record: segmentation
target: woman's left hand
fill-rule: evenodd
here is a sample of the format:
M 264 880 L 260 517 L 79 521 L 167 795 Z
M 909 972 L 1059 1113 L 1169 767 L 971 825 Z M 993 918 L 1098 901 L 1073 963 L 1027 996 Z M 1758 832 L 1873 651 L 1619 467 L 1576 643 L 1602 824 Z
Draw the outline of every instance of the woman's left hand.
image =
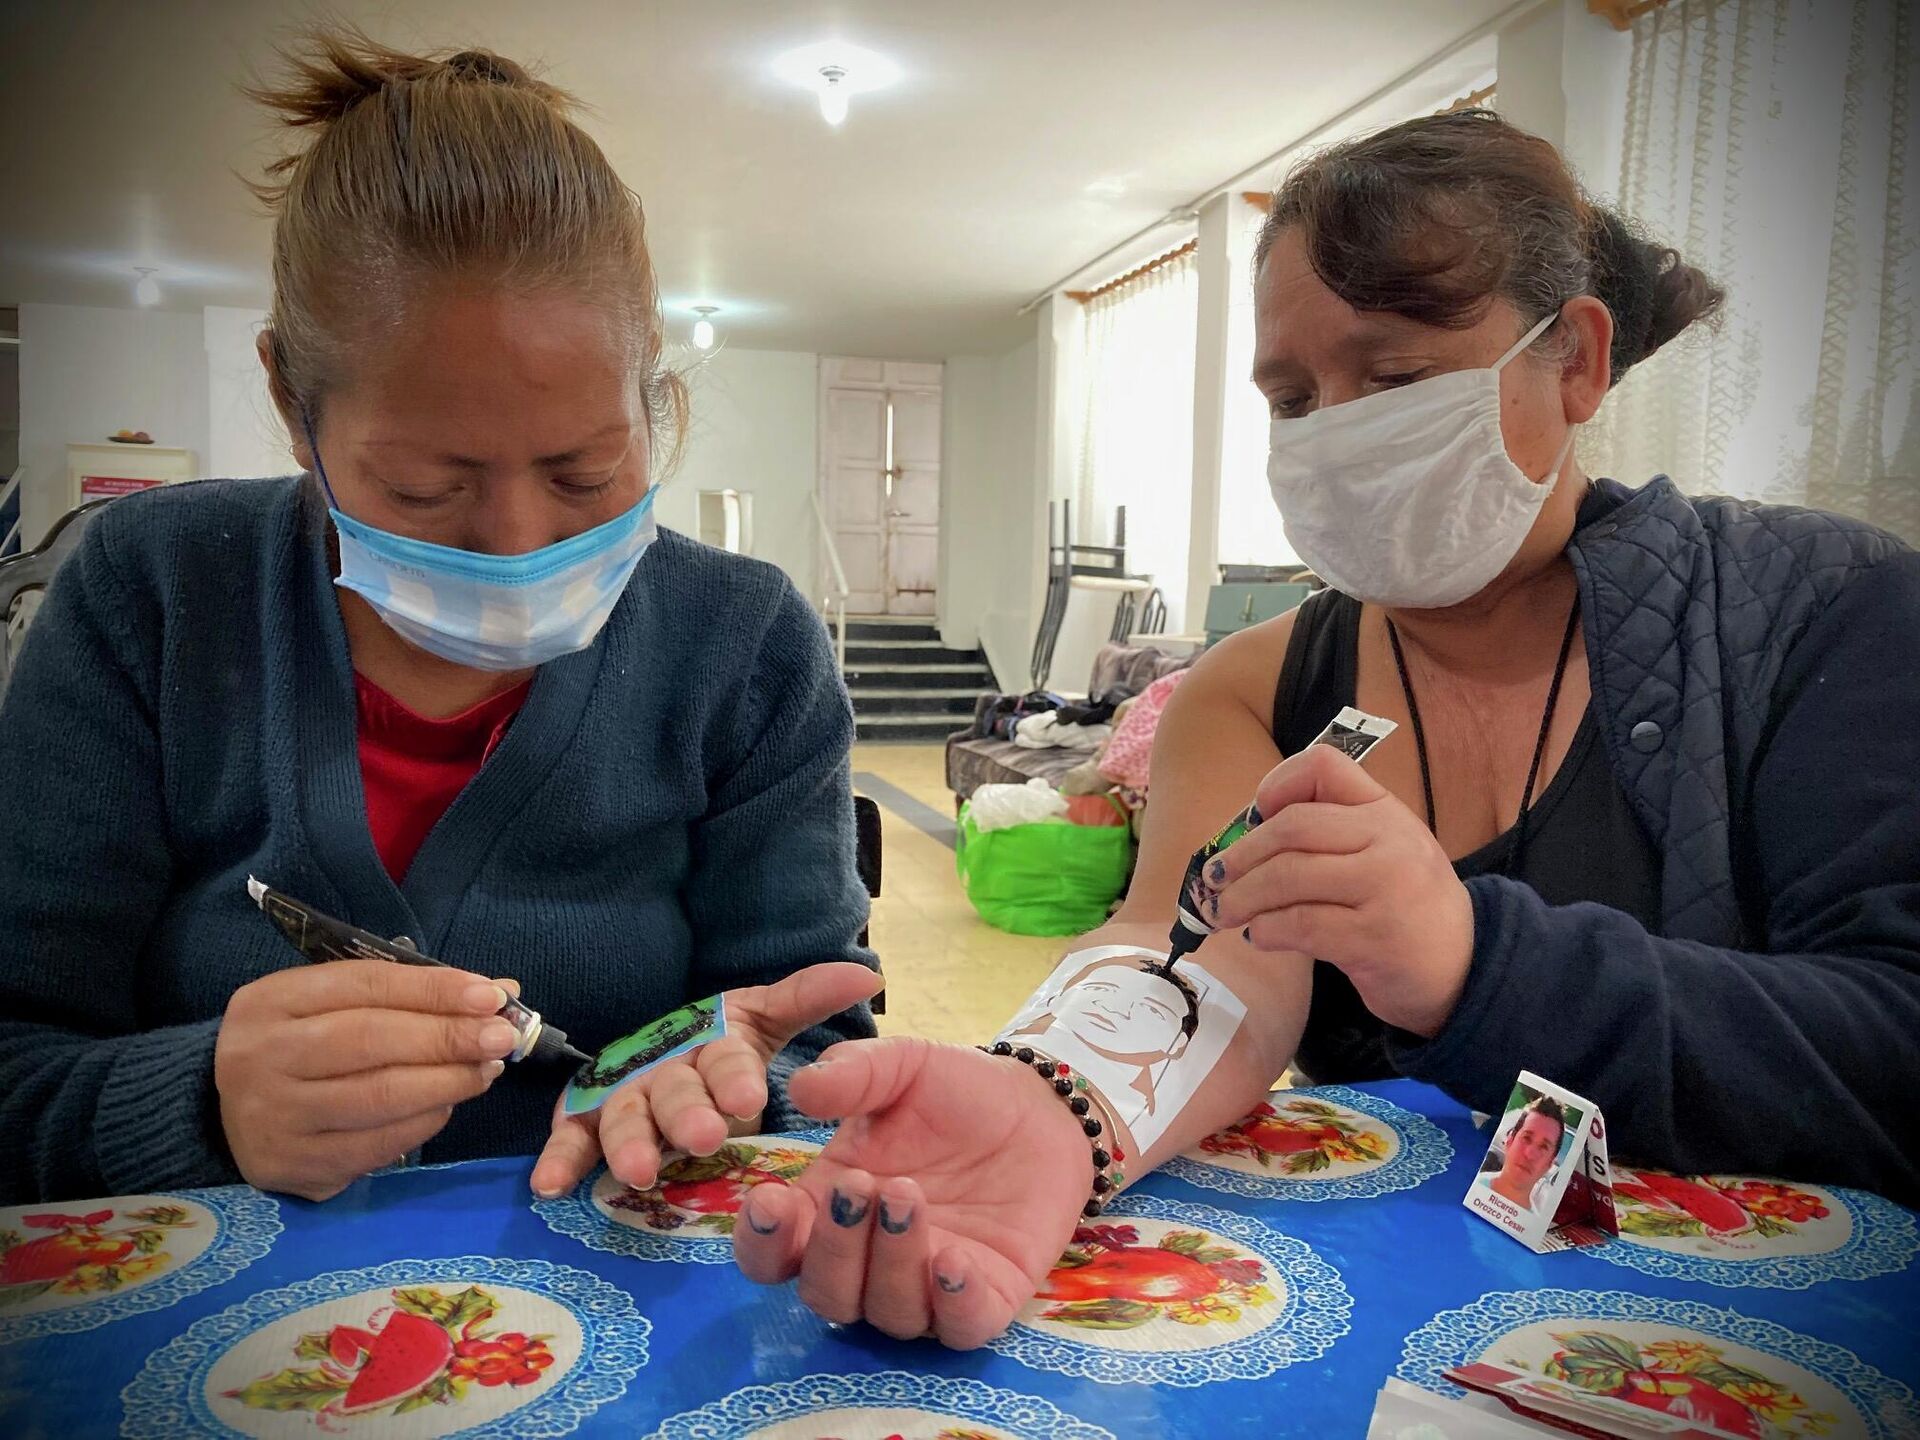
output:
M 727 1035 L 660 1066 L 616 1090 L 597 1111 L 570 1116 L 556 1103 L 552 1133 L 535 1166 L 531 1183 L 536 1193 L 551 1199 L 576 1185 L 604 1155 L 613 1174 L 626 1185 L 643 1189 L 655 1184 L 666 1147 L 694 1155 L 714 1154 L 729 1137 L 732 1121 L 748 1122 L 760 1115 L 767 1102 L 766 1066 L 796 1034 L 876 994 L 882 982 L 874 971 L 851 961 L 811 965 L 772 985 L 725 991 Z
M 1256 795 L 1261 815 L 1270 817 L 1212 862 L 1207 878 L 1221 894 L 1211 918 L 1220 930 L 1246 929 L 1249 941 L 1262 950 L 1296 952 L 1331 963 L 1345 972 L 1371 1013 L 1389 1024 L 1429 1039 L 1440 1033 L 1465 986 L 1475 933 L 1471 900 L 1436 839 L 1413 813 L 1355 762 L 1331 746 L 1313 745 L 1287 759 L 1267 775 Z

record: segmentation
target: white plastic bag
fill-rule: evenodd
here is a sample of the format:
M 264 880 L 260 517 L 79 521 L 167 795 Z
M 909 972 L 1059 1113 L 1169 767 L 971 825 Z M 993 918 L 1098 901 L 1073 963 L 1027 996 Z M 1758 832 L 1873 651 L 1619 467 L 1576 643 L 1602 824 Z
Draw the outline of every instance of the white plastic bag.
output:
M 1059 820 L 1064 821 L 1068 809 L 1066 800 L 1048 780 L 1036 777 L 1022 785 L 990 784 L 980 786 L 973 793 L 969 802 L 971 815 L 978 830 L 985 832 L 1019 825 Z

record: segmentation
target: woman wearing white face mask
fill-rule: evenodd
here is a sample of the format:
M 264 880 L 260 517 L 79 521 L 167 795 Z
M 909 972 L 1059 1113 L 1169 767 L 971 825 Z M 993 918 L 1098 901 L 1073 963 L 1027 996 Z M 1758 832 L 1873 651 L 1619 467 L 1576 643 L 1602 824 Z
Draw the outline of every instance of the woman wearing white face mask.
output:
M 347 36 L 317 40 L 266 104 L 312 139 L 275 172 L 274 306 L 260 355 L 305 476 L 184 486 L 119 501 L 96 517 L 50 589 L 0 719 L 0 1204 L 246 1181 L 318 1199 L 412 1152 L 433 1160 L 541 1152 L 534 1188 L 558 1193 L 604 1158 L 624 1181 L 651 1184 L 665 1144 L 709 1154 L 735 1130 L 788 1124 L 783 1074 L 836 1039 L 873 1034 L 848 770 L 851 715 L 821 625 L 780 572 L 656 530 L 653 509 L 684 395 L 662 361 L 662 325 L 639 206 L 554 90 L 487 52 L 414 58 Z M 596 1116 L 556 1117 L 565 1066 L 503 1063 L 518 1039 L 496 1012 L 512 986 L 588 1051 L 686 1002 L 726 992 L 730 1035 L 621 1089 Z M 305 965 L 248 896 L 248 877 L 460 967 L 437 970 L 366 960 Z
M 1176 691 L 1156 736 L 1153 793 L 1137 872 L 1116 921 L 1083 940 L 1164 949 L 1188 858 L 1254 795 L 1268 820 L 1218 860 L 1220 930 L 1193 957 L 1246 1004 L 1247 1019 L 1178 1122 L 1126 1167 L 1134 1176 L 1247 1112 L 1291 1060 L 1320 1083 L 1414 1075 L 1496 1114 L 1522 1067 L 1564 1083 L 1605 1108 L 1616 1154 L 1667 1168 L 1806 1176 L 1920 1199 L 1920 1113 L 1912 1106 L 1920 995 L 1920 558 L 1894 538 L 1838 516 L 1687 497 L 1663 478 L 1636 489 L 1587 478 L 1571 458 L 1575 435 L 1622 373 L 1720 303 L 1711 282 L 1584 199 L 1553 148 L 1480 111 L 1398 126 L 1308 161 L 1279 192 L 1258 249 L 1256 380 L 1273 408 L 1270 478 L 1292 543 L 1334 587 L 1294 613 L 1221 643 Z M 1012 1059 L 891 1039 L 843 1046 L 792 1084 L 803 1109 L 866 1121 L 840 1134 L 799 1188 L 750 1200 L 735 1249 L 754 1279 L 801 1273 L 802 1295 L 825 1316 L 976 1345 L 1005 1326 L 1059 1252 L 1089 1194 L 1104 1195 L 1080 1127 L 1042 1074 Z M 867 1244 L 811 1221 L 815 1191 L 876 1189 L 930 1217 L 933 1241 L 916 1252 L 882 1235 Z M 1312 739 L 1345 704 L 1395 720 L 1401 729 L 1359 764 Z

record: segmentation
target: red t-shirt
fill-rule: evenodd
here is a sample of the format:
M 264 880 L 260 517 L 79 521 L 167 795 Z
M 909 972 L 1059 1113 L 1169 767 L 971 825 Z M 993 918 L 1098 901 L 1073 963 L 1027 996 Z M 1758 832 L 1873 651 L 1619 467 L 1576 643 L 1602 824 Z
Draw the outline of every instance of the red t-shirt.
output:
M 379 857 L 396 884 L 403 880 L 421 843 L 501 740 L 532 685 L 531 679 L 452 717 L 437 720 L 421 716 L 356 671 L 358 749 L 369 824 Z

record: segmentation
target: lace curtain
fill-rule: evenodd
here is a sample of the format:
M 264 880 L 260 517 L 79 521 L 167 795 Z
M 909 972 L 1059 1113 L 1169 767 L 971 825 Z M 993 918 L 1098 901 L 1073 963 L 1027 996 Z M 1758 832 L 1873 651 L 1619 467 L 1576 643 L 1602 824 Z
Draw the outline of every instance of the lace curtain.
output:
M 1846 511 L 1920 542 L 1920 383 L 1915 366 L 1920 314 L 1914 295 L 1920 191 L 1909 171 L 1920 37 L 1911 0 L 1683 0 L 1636 22 L 1619 205 L 1728 287 L 1729 301 L 1720 331 L 1682 337 L 1624 379 L 1582 441 L 1588 470 L 1637 482 L 1664 471 L 1689 489 Z
M 1116 506 L 1126 505 L 1128 564 L 1133 573 L 1151 576 L 1169 605 L 1168 630 L 1178 634 L 1183 627 L 1190 527 L 1193 398 L 1198 292 L 1195 257 L 1189 252 L 1086 302 L 1080 374 L 1085 389 L 1078 438 L 1074 523 L 1075 539 L 1091 544 L 1111 544 Z

